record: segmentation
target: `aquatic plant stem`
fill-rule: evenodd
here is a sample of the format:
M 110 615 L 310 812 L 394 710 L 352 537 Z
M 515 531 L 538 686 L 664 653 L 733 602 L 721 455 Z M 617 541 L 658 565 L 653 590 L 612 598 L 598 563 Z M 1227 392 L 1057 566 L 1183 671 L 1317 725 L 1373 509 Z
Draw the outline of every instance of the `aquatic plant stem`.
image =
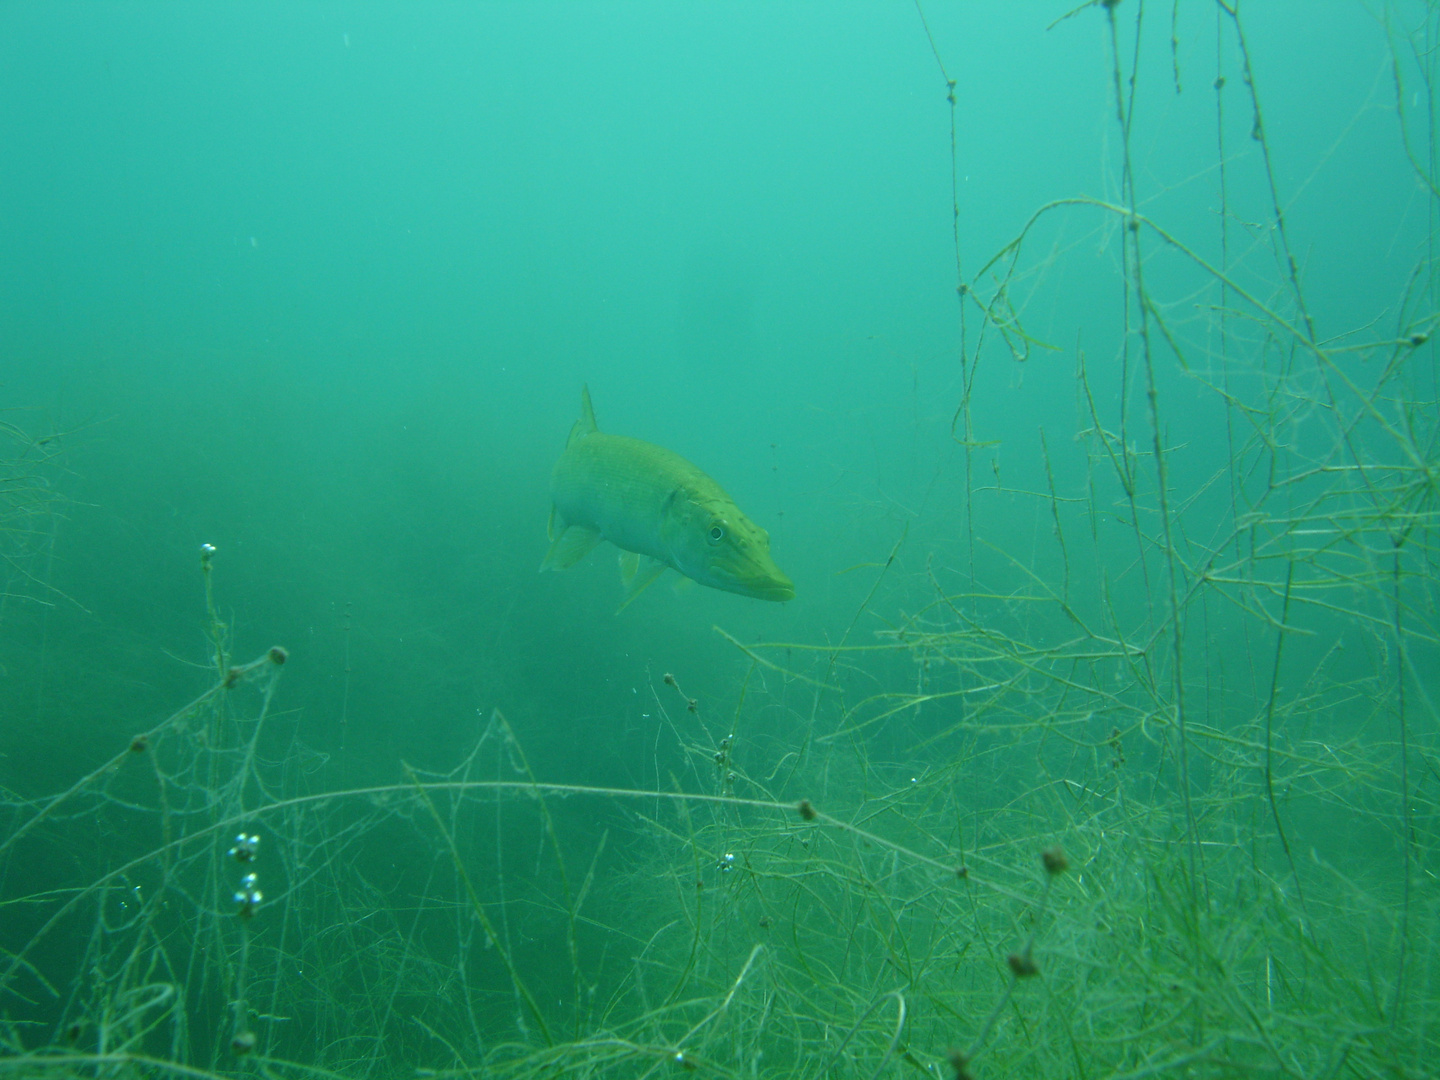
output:
M 1199 870 L 1200 837 L 1193 805 L 1190 779 L 1183 643 L 1183 613 L 1179 603 L 1177 564 L 1169 499 L 1167 467 L 1158 400 L 1158 388 L 1150 329 L 1151 305 L 1144 283 L 1143 261 L 1139 245 L 1139 223 L 1133 212 L 1136 205 L 1129 145 L 1129 136 L 1136 72 L 1131 73 L 1131 109 L 1127 110 L 1121 90 L 1119 48 L 1114 5 L 1106 6 L 1111 33 L 1117 110 L 1121 124 L 1124 186 L 1130 211 L 1125 222 L 1125 246 L 1129 253 L 1126 271 L 1136 302 L 1147 408 L 1156 476 L 1158 512 L 1163 546 L 1172 670 L 1171 674 L 1172 710 L 1176 742 L 1177 784 L 1183 807 L 1189 856 L 1189 885 L 1191 902 L 1198 916 L 1200 887 Z M 1138 54 L 1143 5 L 1137 13 L 1136 48 Z M 1138 542 L 1141 536 L 1137 518 L 1135 529 Z
M 1280 619 L 1276 632 L 1276 643 L 1269 690 L 1265 711 L 1265 743 L 1264 776 L 1267 799 L 1291 878 L 1295 885 L 1302 916 L 1309 931 L 1313 936 L 1313 926 L 1306 906 L 1302 884 L 1293 857 L 1288 837 L 1281 818 L 1274 790 L 1273 757 L 1273 723 L 1284 643 L 1289 630 L 1288 626 L 1294 567 L 1293 560 L 1286 563 L 1286 579 Z
M 403 768 L 413 787 L 429 811 L 447 846 L 457 873 L 466 891 L 472 910 L 500 957 L 513 985 L 539 1029 L 546 1045 L 554 1045 L 545 1017 L 516 967 L 505 940 L 498 934 L 485 909 L 453 838 L 453 834 L 446 826 L 431 797 L 431 791 L 450 785 L 424 785 L 409 764 L 405 764 Z M 526 785 L 534 791 L 535 785 Z

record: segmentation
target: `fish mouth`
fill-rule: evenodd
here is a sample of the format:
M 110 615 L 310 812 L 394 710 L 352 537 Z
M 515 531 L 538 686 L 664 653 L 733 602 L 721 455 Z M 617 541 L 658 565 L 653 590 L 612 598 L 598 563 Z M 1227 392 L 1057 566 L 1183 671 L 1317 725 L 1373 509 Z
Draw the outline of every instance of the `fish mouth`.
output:
M 724 580 L 716 583 L 722 588 L 752 598 L 777 602 L 784 602 L 794 599 L 795 591 L 792 581 L 776 568 L 732 575 L 724 575 Z
M 778 602 L 785 602 L 793 599 L 795 595 L 794 585 L 787 579 L 748 585 L 744 590 L 746 595 L 759 599 Z

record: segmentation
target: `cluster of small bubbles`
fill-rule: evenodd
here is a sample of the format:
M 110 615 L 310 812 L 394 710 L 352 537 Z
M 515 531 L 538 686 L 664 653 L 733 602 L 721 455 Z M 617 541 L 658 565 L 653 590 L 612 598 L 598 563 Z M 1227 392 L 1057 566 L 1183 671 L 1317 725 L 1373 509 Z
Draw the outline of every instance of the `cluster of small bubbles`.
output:
M 217 549 L 213 544 L 205 543 L 201 545 L 202 564 L 207 565 L 216 553 Z
M 252 917 L 256 909 L 263 899 L 263 893 L 259 890 L 257 876 L 254 872 L 244 875 L 241 880 L 241 888 L 234 893 L 234 900 L 238 907 L 238 915 L 245 920 Z
M 243 832 L 237 835 L 235 843 L 228 851 L 228 856 L 239 862 L 247 863 L 257 858 L 260 839 L 258 835 L 247 835 Z
M 237 914 L 243 919 L 251 919 L 263 898 L 263 894 L 258 886 L 258 876 L 253 870 L 242 875 L 239 889 L 232 895 L 237 908 Z M 228 856 L 237 862 L 247 865 L 251 864 L 258 856 L 260 837 L 242 832 L 236 836 L 234 845 L 228 851 Z
M 730 872 L 734 865 L 735 861 L 735 857 L 733 853 L 725 853 L 718 858 L 717 863 L 717 869 L 724 874 Z
M 718 748 L 712 757 L 721 773 L 722 783 L 727 788 L 732 788 L 738 775 L 729 768 L 731 761 L 731 749 L 734 736 L 728 735 L 719 741 Z

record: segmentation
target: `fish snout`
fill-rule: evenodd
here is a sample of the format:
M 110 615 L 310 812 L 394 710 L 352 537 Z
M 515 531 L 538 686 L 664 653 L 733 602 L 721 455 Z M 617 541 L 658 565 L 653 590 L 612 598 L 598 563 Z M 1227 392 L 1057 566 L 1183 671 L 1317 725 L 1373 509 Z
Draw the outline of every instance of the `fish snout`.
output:
M 724 587 L 752 598 L 780 602 L 792 600 L 796 594 L 793 583 L 766 554 L 757 558 L 752 557 L 744 566 L 738 567 Z
M 750 595 L 759 599 L 780 602 L 784 602 L 794 599 L 795 593 L 793 583 L 781 573 L 777 579 L 756 587 Z

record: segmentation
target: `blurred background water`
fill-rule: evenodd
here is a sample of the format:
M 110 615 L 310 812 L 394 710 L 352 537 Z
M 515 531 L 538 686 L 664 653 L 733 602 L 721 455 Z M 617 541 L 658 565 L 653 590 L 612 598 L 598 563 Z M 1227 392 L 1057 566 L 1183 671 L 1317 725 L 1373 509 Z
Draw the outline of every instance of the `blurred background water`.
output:
M 474 710 L 503 704 L 528 738 L 600 751 L 639 752 L 647 726 L 627 692 L 660 668 L 708 673 L 742 661 L 710 631 L 717 621 L 741 637 L 816 641 L 838 634 L 870 585 L 847 567 L 883 559 L 908 523 L 907 560 L 959 560 L 963 450 L 948 437 L 960 390 L 948 103 L 920 18 L 908 4 L 8 4 L 1 35 L 0 392 L 67 436 L 66 517 L 56 525 L 45 581 L 74 600 L 34 614 L 3 642 L 7 712 L 84 757 L 97 736 L 165 703 L 192 675 L 165 655 L 196 658 L 198 545 L 213 542 L 240 654 L 282 640 L 298 661 L 285 691 L 315 746 L 338 749 L 347 656 L 346 753 L 382 769 L 398 755 L 441 763 L 466 741 Z M 1394 301 L 1428 232 L 1427 201 L 1398 147 L 1386 35 L 1363 4 L 1261 4 L 1245 12 L 1279 182 L 1323 334 L 1351 330 Z M 1050 26 L 1061 6 L 1028 2 L 925 11 L 955 81 L 961 253 L 972 272 L 1049 200 L 1081 194 L 1120 200 L 1107 25 L 1099 10 Z M 662 585 L 617 619 L 618 577 L 606 548 L 568 574 L 541 576 L 548 477 L 588 379 L 602 428 L 668 445 L 709 471 L 765 529 L 799 596 L 782 608 L 696 588 L 673 598 Z M 1092 214 L 1070 220 L 1046 241 L 1074 257 L 1039 266 L 1019 299 L 1028 331 L 1059 349 L 987 360 L 972 403 L 977 431 L 1017 488 L 1037 482 L 1040 428 L 1063 447 L 1075 432 L 1075 338 L 1108 394 L 1121 332 L 1117 228 Z M 1178 95 L 1167 48 L 1151 48 L 1139 73 L 1136 167 L 1144 211 L 1213 253 L 1217 210 L 1214 9 L 1187 3 L 1176 14 Z M 1264 214 L 1248 101 L 1230 101 L 1230 177 L 1237 216 Z M 1049 523 L 1031 505 L 986 525 L 991 541 L 1023 550 Z M 1182 467 L 1202 473 L 1223 464 L 1223 445 L 1196 445 Z M 1163 46 L 1169 11 L 1150 18 Z

